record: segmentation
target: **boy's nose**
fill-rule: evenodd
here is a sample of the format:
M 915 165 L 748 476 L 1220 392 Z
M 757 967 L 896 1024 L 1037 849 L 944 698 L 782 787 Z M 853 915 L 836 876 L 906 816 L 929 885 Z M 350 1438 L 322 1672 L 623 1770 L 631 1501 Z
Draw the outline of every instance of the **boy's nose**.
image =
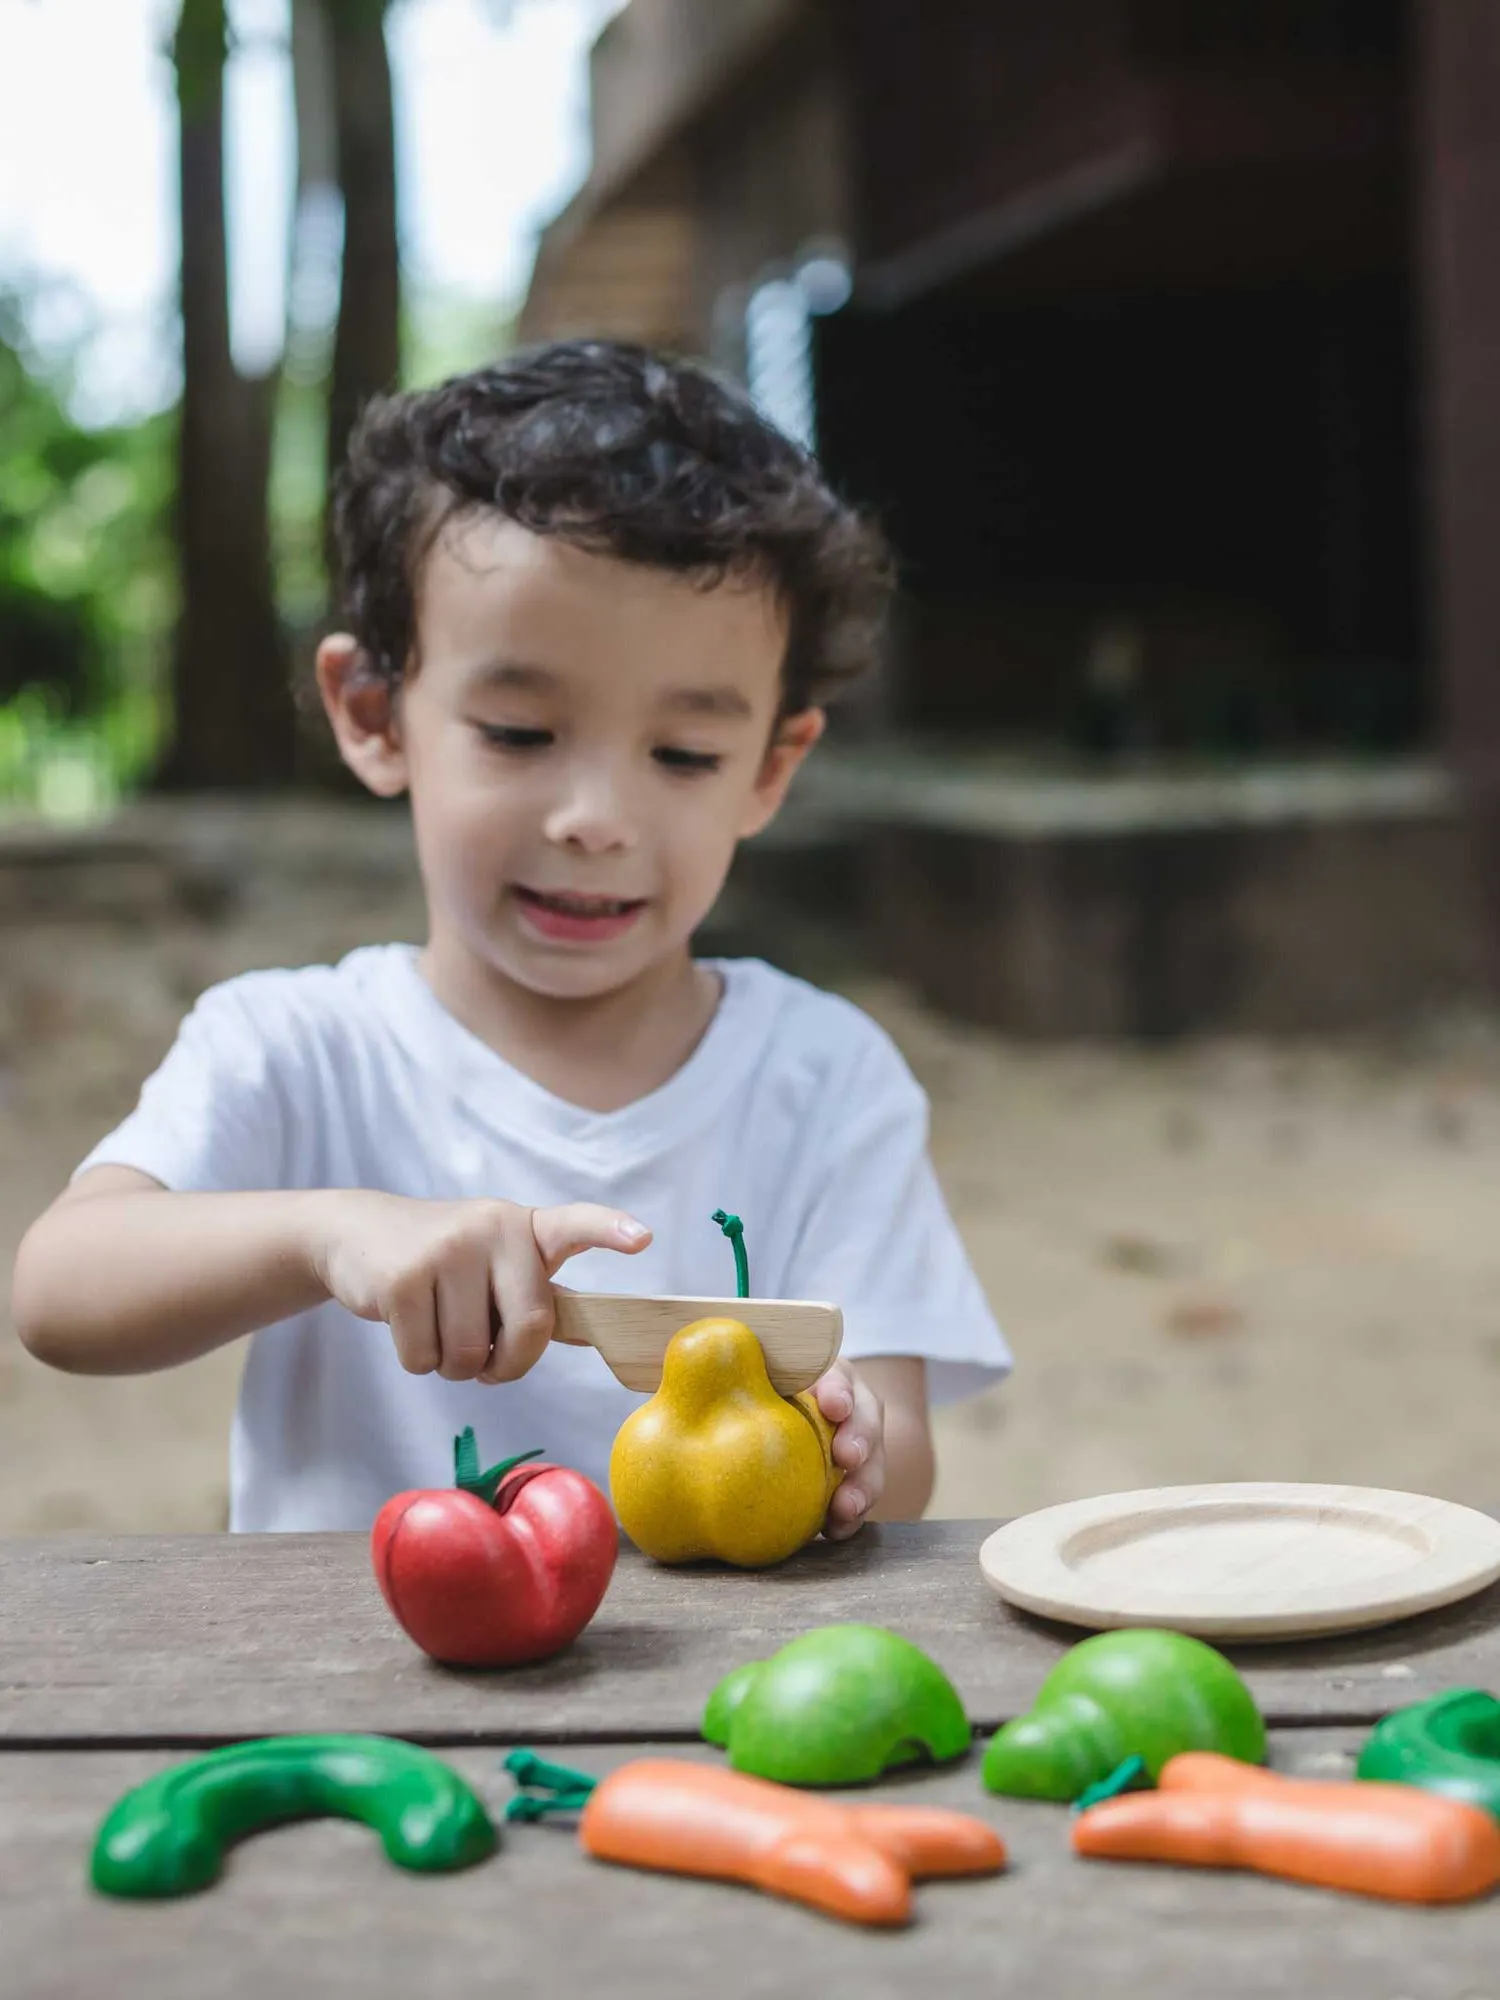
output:
M 592 854 L 627 851 L 637 843 L 631 816 L 618 787 L 601 778 L 576 783 L 552 808 L 543 825 L 548 841 Z

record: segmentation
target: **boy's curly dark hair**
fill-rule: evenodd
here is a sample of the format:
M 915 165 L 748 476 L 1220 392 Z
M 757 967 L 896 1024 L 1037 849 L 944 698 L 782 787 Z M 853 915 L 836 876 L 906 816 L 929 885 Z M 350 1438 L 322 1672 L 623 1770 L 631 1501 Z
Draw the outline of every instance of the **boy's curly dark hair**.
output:
M 416 595 L 422 564 L 446 522 L 465 512 L 493 508 L 528 529 L 600 553 L 690 576 L 708 587 L 731 575 L 760 575 L 780 597 L 789 620 L 781 713 L 791 715 L 825 700 L 871 664 L 894 584 L 888 545 L 872 522 L 835 496 L 814 460 L 761 417 L 747 398 L 696 365 L 618 341 L 576 340 L 544 345 L 432 388 L 373 401 L 357 423 L 335 492 L 334 531 L 344 626 L 359 642 L 371 672 L 394 687 L 416 660 Z

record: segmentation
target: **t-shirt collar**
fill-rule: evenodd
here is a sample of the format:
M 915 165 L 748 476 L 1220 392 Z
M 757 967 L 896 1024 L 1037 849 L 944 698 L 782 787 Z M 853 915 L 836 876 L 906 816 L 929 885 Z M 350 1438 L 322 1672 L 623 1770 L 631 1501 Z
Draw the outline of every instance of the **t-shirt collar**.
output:
M 772 970 L 759 960 L 702 960 L 721 977 L 722 996 L 708 1027 L 685 1063 L 659 1087 L 615 1111 L 599 1112 L 563 1100 L 511 1064 L 449 1012 L 423 978 L 416 945 L 402 944 L 384 948 L 376 989 L 378 1004 L 395 1036 L 412 1059 L 443 1084 L 474 1121 L 501 1133 L 512 1145 L 532 1135 L 549 1156 L 568 1151 L 589 1164 L 617 1169 L 656 1154 L 711 1122 L 763 1050 L 782 995 Z

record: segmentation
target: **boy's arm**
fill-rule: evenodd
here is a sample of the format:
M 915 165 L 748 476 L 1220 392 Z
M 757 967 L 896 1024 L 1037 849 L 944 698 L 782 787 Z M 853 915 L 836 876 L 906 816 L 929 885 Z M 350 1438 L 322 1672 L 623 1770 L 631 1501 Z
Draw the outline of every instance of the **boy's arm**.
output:
M 112 1165 L 86 1172 L 30 1229 L 17 1256 L 12 1311 L 21 1342 L 39 1359 L 71 1372 L 120 1375 L 169 1367 L 334 1298 L 358 1318 L 387 1324 L 404 1368 L 453 1380 L 508 1381 L 526 1373 L 547 1347 L 554 1325 L 552 1274 L 569 1257 L 596 1246 L 632 1255 L 650 1242 L 650 1230 L 622 1212 L 582 1202 L 537 1210 L 503 1200 L 434 1201 L 358 1189 L 207 1193 L 170 1193 L 144 1172 Z
M 893 1357 L 862 1360 L 853 1364 L 856 1375 L 882 1400 L 884 1415 L 885 1481 L 882 1497 L 871 1509 L 869 1518 L 908 1521 L 920 1519 L 931 1497 L 935 1476 L 935 1457 L 930 1428 L 925 1363 L 919 1358 Z
M 215 1194 L 168 1193 L 151 1176 L 124 1166 L 100 1166 L 73 1183 L 27 1232 L 16 1259 L 11 1309 L 20 1341 L 40 1360 L 71 1372 L 113 1374 L 146 1372 L 186 1362 L 246 1333 L 307 1309 L 329 1296 L 316 1272 L 311 1231 L 317 1215 L 317 1196 L 282 1192 Z

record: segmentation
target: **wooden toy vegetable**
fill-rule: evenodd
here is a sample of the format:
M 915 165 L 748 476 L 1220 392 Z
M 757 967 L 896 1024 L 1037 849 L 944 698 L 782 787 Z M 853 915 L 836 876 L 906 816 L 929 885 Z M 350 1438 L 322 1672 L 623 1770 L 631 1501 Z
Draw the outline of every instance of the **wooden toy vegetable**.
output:
M 957 1693 L 943 1672 L 923 1651 L 895 1633 L 861 1623 L 820 1627 L 787 1644 L 769 1659 L 739 1667 L 718 1684 L 708 1703 L 702 1730 L 705 1739 L 727 1749 L 734 1769 L 786 1784 L 820 1786 L 865 1783 L 891 1767 L 926 1757 L 939 1762 L 962 1756 L 971 1747 L 971 1729 Z
M 91 1877 L 96 1889 L 119 1898 L 172 1897 L 204 1888 L 218 1878 L 227 1846 L 259 1828 L 304 1817 L 335 1816 L 361 1821 L 376 1830 L 391 1862 L 408 1870 L 435 1871 L 465 1868 L 487 1857 L 496 1847 L 495 1829 L 480 1801 L 457 1773 L 427 1750 L 389 1738 L 352 1735 L 309 1735 L 240 1743 L 175 1766 L 124 1795 L 103 1821 L 92 1852 Z
M 518 1752 L 505 1761 L 519 1781 L 553 1791 L 554 1798 L 513 1801 L 513 1818 L 532 1818 L 551 1810 L 581 1810 L 579 1839 L 586 1851 L 598 1859 L 646 1869 L 738 1882 L 815 1907 L 842 1919 L 873 1925 L 900 1925 L 911 1917 L 911 1879 L 991 1874 L 1005 1867 L 1006 1851 L 1000 1836 L 981 1820 L 944 1809 L 882 1805 L 845 1807 L 773 1783 L 710 1766 L 665 1759 L 635 1760 L 598 1782 Z
M 1464 1901 L 1484 1895 L 1500 1883 L 1500 1825 L 1475 1806 L 1403 1785 L 1299 1780 L 1283 1777 L 1213 1754 L 1186 1754 L 1166 1764 L 1158 1792 L 1124 1795 L 1083 1812 L 1074 1822 L 1073 1846 L 1083 1856 L 1243 1869 L 1379 1898 L 1424 1903 Z
M 1074 1646 L 1048 1675 L 1030 1712 L 998 1730 L 985 1752 L 982 1775 L 988 1790 L 1015 1796 L 1070 1801 L 1110 1776 L 1128 1757 L 1139 1756 L 1153 1780 L 1169 1759 L 1189 1750 L 1213 1751 L 1250 1763 L 1262 1763 L 1266 1754 L 1265 1725 L 1244 1682 L 1225 1658 L 1199 1640 L 1174 1632 L 1143 1629 L 1107 1632 Z
M 1500 1701 L 1483 1690 L 1459 1690 L 1404 1708 L 1383 1719 L 1374 1729 L 1359 1758 L 1357 1772 L 1359 1779 L 1402 1783 L 1478 1806 L 1500 1820 Z
M 750 1328 L 738 1320 L 711 1317 L 685 1326 L 671 1339 L 663 1362 L 661 1386 L 621 1427 L 612 1450 L 609 1480 L 623 1529 L 644 1552 L 666 1564 L 716 1558 L 743 1567 L 761 1567 L 783 1560 L 818 1533 L 841 1475 L 831 1459 L 833 1431 L 809 1390 L 785 1399 L 771 1385 L 760 1346 Z M 747 1296 L 748 1278 L 736 1218 L 721 1214 L 723 1227 L 735 1238 L 739 1296 Z
M 373 1525 L 371 1548 L 377 1581 L 391 1611 L 410 1637 L 432 1657 L 446 1664 L 485 1667 L 513 1665 L 545 1659 L 571 1643 L 591 1620 L 608 1587 L 618 1552 L 618 1532 L 607 1498 L 590 1480 L 572 1468 L 527 1462 L 535 1452 L 480 1472 L 473 1430 L 467 1428 L 455 1442 L 455 1487 L 407 1491 L 388 1500 Z

